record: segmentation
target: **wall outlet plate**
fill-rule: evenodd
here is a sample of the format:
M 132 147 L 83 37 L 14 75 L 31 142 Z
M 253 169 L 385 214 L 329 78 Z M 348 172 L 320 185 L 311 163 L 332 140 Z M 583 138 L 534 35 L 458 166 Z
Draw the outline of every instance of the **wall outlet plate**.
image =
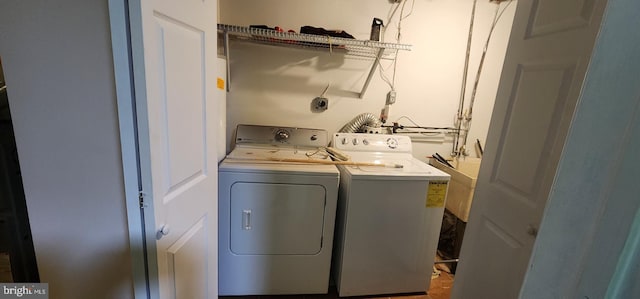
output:
M 317 97 L 313 99 L 311 103 L 311 108 L 312 112 L 322 112 L 328 109 L 329 104 L 329 100 L 326 98 L 321 97 Z
M 392 90 L 388 92 L 386 102 L 387 105 L 391 105 L 395 103 L 396 101 L 396 92 Z

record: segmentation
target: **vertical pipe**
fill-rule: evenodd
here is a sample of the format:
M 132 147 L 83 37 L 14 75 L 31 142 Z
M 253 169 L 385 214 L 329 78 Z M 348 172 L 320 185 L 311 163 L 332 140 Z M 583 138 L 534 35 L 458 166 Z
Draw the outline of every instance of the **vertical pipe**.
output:
M 460 135 L 463 117 L 464 102 L 466 90 L 466 86 L 468 70 L 470 53 L 472 41 L 473 28 L 475 15 L 476 6 L 477 0 L 474 0 L 472 8 L 467 45 L 464 68 L 463 72 L 458 111 L 457 116 L 458 120 L 456 134 L 453 145 L 452 154 L 456 155 L 460 154 L 457 151 Z
M 467 131 L 463 139 L 463 146 L 467 147 L 466 146 L 471 123 L 472 119 L 473 110 L 477 89 L 485 60 L 488 47 L 495 27 L 500 16 L 499 15 L 500 2 L 498 2 L 496 6 L 494 18 L 485 44 L 483 50 L 477 71 L 471 95 L 469 105 L 468 113 L 466 117 L 467 123 Z M 509 2 L 505 8 L 506 9 L 510 3 Z

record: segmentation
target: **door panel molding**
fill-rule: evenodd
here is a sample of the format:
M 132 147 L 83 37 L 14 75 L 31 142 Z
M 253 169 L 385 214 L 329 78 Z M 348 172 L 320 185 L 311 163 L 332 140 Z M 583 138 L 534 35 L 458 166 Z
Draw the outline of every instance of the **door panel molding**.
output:
M 541 0 L 536 0 L 533 5 L 535 13 L 531 14 L 528 26 L 527 27 L 525 39 L 528 39 L 570 30 L 586 27 L 590 25 L 595 5 L 595 0 L 566 0 L 567 6 L 580 6 L 578 13 L 565 15 L 558 15 L 564 13 L 572 13 L 565 11 L 560 11 L 553 8 L 549 8 Z M 577 12 L 575 10 L 571 12 Z
M 564 110 L 572 84 L 577 63 L 567 62 L 559 62 L 551 63 L 536 63 L 518 64 L 504 123 L 503 122 L 495 162 L 491 174 L 490 183 L 502 188 L 509 190 L 526 201 L 539 196 L 539 191 L 546 173 L 546 168 L 541 167 L 541 159 L 547 158 L 557 138 L 556 128 L 560 127 Z M 540 100 L 523 99 L 521 94 L 532 94 Z M 533 172 L 519 173 L 521 168 L 528 169 L 537 169 Z M 521 153 L 526 151 L 535 155 L 522 158 Z M 540 86 L 535 85 L 527 86 L 525 82 L 539 82 Z M 537 132 L 538 136 L 532 139 L 531 132 Z M 532 125 L 538 128 L 545 127 L 541 130 L 532 130 Z M 536 121 L 528 120 L 535 115 Z

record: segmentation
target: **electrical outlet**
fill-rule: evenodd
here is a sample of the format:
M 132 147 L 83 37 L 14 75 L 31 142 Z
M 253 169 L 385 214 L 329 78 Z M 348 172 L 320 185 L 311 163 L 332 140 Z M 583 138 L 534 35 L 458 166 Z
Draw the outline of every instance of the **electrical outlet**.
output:
M 387 95 L 386 104 L 389 105 L 394 104 L 396 101 L 396 92 L 392 90 L 393 91 L 389 91 Z

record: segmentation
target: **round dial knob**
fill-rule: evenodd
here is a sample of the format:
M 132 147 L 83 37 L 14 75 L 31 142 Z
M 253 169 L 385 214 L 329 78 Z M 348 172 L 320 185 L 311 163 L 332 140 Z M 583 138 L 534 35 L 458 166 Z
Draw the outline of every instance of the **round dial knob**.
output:
M 393 149 L 397 148 L 398 144 L 397 140 L 394 138 L 388 138 L 386 142 L 389 148 Z
M 363 145 L 368 145 L 369 143 L 369 141 L 367 139 L 363 139 L 362 142 Z
M 358 145 L 359 142 L 358 139 L 354 138 L 352 141 L 353 145 Z
M 288 132 L 284 130 L 278 130 L 275 134 L 275 140 L 279 142 L 285 142 L 290 137 Z
M 341 143 L 344 145 L 346 145 L 348 142 L 347 138 L 342 138 Z

